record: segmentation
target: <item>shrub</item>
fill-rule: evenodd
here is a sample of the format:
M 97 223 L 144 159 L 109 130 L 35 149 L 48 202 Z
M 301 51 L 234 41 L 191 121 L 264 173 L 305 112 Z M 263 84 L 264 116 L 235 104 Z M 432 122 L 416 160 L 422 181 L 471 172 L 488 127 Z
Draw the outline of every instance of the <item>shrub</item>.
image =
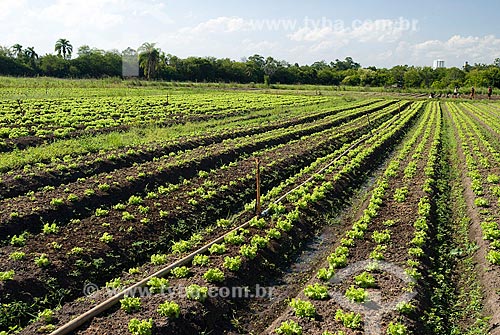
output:
M 360 303 L 365 302 L 368 296 L 368 294 L 365 289 L 361 288 L 355 288 L 352 284 L 346 291 L 344 296 L 352 302 L 355 302 Z
M 123 310 L 127 313 L 131 313 L 140 310 L 141 306 L 141 299 L 138 297 L 131 297 L 125 296 L 124 298 L 120 300 L 121 308 Z
M 377 244 L 381 244 L 389 242 L 391 238 L 390 231 L 386 229 L 387 230 L 381 231 L 383 232 L 375 231 L 372 234 L 373 241 L 374 240 Z
M 153 324 L 154 324 L 152 319 L 139 321 L 139 320 L 134 318 L 130 320 L 128 326 L 129 332 L 133 335 L 151 335 L 152 333 Z
M 362 319 L 360 314 L 352 312 L 345 312 L 341 309 L 337 309 L 335 317 L 335 320 L 338 321 L 342 323 L 344 327 L 352 329 L 356 329 L 360 328 L 361 323 Z
M 98 239 L 102 242 L 107 244 L 113 241 L 113 235 L 110 234 L 106 232 L 104 232 L 102 236 Z
M 50 260 L 48 258 L 46 254 L 41 254 L 40 256 L 35 258 L 35 264 L 39 266 L 40 267 L 45 267 L 49 265 L 50 264 Z
M 483 198 L 477 198 L 474 200 L 474 204 L 478 207 L 488 207 L 489 205 L 489 203 L 487 199 Z
M 241 255 L 250 259 L 254 259 L 256 257 L 258 249 L 257 246 L 249 245 L 245 244 L 240 247 L 240 251 Z
M 38 313 L 38 319 L 44 321 L 42 322 L 48 323 L 52 322 L 53 318 L 53 311 L 49 309 L 46 309 Z
M 158 314 L 165 317 L 172 318 L 178 318 L 180 315 L 180 306 L 176 303 L 172 301 L 165 301 L 165 302 L 159 305 L 157 310 Z
M 214 244 L 208 249 L 211 254 L 222 254 L 226 252 L 226 248 L 225 244 L 221 243 L 223 244 Z
M 189 286 L 185 289 L 187 299 L 192 300 L 203 302 L 205 301 L 208 296 L 208 288 L 199 286 L 199 285 L 194 284 Z
M 175 242 L 172 246 L 172 252 L 175 253 L 183 253 L 188 251 L 191 249 L 191 245 L 189 241 L 183 240 L 179 240 L 181 241 Z
M 47 234 L 57 234 L 59 231 L 59 227 L 54 223 L 50 224 L 46 223 L 46 225 L 45 223 L 42 230 L 43 234 L 49 235 Z
M 193 265 L 197 265 L 204 266 L 209 264 L 210 262 L 209 256 L 205 255 L 195 255 L 192 262 Z
M 62 206 L 64 203 L 64 199 L 60 198 L 53 198 L 50 202 L 51 205 L 57 207 Z
M 280 327 L 276 328 L 275 330 L 276 334 L 283 335 L 301 335 L 302 333 L 302 327 L 292 320 L 288 320 L 290 321 L 285 321 L 281 323 Z
M 177 278 L 184 278 L 188 276 L 189 276 L 190 272 L 189 268 L 185 266 L 180 266 L 182 267 L 178 267 L 171 270 L 172 275 Z
M 134 215 L 133 215 L 126 211 L 125 210 L 122 214 L 122 221 L 131 221 L 135 219 Z
M 18 236 L 16 235 L 12 236 L 10 243 L 11 245 L 20 246 L 24 246 L 26 242 L 26 240 L 29 236 L 29 232 L 23 232 L 22 234 Z
M 223 266 L 226 268 L 231 271 L 237 271 L 240 269 L 242 261 L 241 257 L 239 256 L 231 257 L 227 256 L 224 258 L 224 262 Z
M 139 196 L 134 196 L 134 195 L 130 197 L 128 201 L 128 204 L 133 205 L 139 205 L 143 203 L 143 199 Z
M 372 288 L 376 286 L 375 282 L 375 278 L 369 273 L 365 271 L 358 275 L 354 277 L 355 281 L 355 284 L 363 288 Z
M 317 283 L 313 285 L 308 285 L 304 290 L 304 294 L 309 298 L 316 300 L 322 300 L 327 299 L 329 295 L 328 292 L 328 288 L 325 286 L 318 283 Z
M 252 238 L 250 243 L 252 246 L 256 246 L 258 248 L 264 248 L 269 242 L 270 241 L 266 238 L 257 235 Z
M 95 216 L 98 217 L 104 217 L 108 215 L 109 213 L 109 211 L 104 209 L 98 208 L 95 211 Z
M 147 283 L 148 288 L 149 286 L 149 291 L 154 294 L 157 293 L 162 293 L 169 287 L 169 283 L 168 279 L 164 278 L 152 277 Z
M 203 278 L 208 282 L 214 283 L 217 282 L 222 282 L 225 278 L 223 271 L 217 268 L 211 268 L 204 273 Z
M 8 271 L 0 272 L 0 281 L 3 281 L 12 280 L 15 274 L 15 272 L 14 270 L 10 270 Z
M 15 260 L 20 260 L 24 258 L 26 254 L 24 253 L 26 252 L 14 251 L 16 252 L 12 252 L 9 256 L 10 259 Z
M 167 255 L 161 254 L 153 254 L 155 255 L 151 255 L 151 263 L 154 265 L 161 265 L 165 263 L 167 259 Z
M 299 299 L 292 299 L 290 303 L 289 302 L 290 308 L 291 306 L 294 311 L 295 315 L 299 317 L 303 317 L 314 318 L 316 314 L 316 310 L 314 305 L 310 302 Z
M 333 277 L 334 273 L 334 269 L 332 268 L 320 268 L 317 274 L 317 278 L 323 281 L 327 281 L 331 279 Z
M 399 323 L 396 323 L 390 322 L 387 328 L 387 329 L 386 333 L 389 335 L 404 335 L 408 334 L 408 330 L 407 330 L 406 326 L 403 325 Z

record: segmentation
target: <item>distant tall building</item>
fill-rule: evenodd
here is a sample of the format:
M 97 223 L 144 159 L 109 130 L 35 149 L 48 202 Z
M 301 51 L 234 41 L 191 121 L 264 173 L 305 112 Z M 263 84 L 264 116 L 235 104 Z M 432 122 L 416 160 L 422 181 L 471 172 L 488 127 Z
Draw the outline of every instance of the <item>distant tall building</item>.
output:
M 439 60 L 434 60 L 433 63 L 433 69 L 442 68 L 446 67 L 445 66 L 445 61 L 443 60 L 437 59 Z

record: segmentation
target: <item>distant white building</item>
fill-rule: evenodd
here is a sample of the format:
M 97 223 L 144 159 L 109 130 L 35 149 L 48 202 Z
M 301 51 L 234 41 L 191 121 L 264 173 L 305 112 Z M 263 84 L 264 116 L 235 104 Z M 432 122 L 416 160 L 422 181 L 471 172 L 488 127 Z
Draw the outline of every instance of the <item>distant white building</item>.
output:
M 446 67 L 445 66 L 445 61 L 443 60 L 437 59 L 439 60 L 434 60 L 433 63 L 433 69 L 442 68 Z

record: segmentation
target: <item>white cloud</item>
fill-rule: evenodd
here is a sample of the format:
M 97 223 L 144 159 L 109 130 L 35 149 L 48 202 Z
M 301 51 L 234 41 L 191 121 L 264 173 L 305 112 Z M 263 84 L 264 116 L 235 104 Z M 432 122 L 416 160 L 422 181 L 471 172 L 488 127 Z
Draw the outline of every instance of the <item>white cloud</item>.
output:
M 317 42 L 340 41 L 344 44 L 354 41 L 366 43 L 369 42 L 383 42 L 392 43 L 402 38 L 404 34 L 413 32 L 417 29 L 416 22 L 413 23 L 403 19 L 396 20 L 386 19 L 354 21 L 348 26 L 342 21 L 332 22 L 328 25 L 321 27 L 309 26 L 305 26 L 288 35 L 289 40 L 300 42 Z
M 0 19 L 4 19 L 4 18 L 16 13 L 24 7 L 26 3 L 26 0 L 3 0 L 1 1 L 0 2 Z
M 194 27 L 187 27 L 180 29 L 181 33 L 195 34 L 214 33 L 229 33 L 247 30 L 251 29 L 251 24 L 247 21 L 240 17 L 228 17 L 222 16 L 200 23 Z
M 43 20 L 49 21 L 52 23 L 56 22 L 61 24 L 65 27 L 76 27 L 80 28 L 87 27 L 94 27 L 100 29 L 106 29 L 124 22 L 124 15 L 118 13 L 121 9 L 122 0 L 86 0 L 86 2 L 70 0 L 58 0 L 53 4 L 44 8 L 39 12 L 34 15 Z
M 288 35 L 289 39 L 293 41 L 297 41 L 300 42 L 304 41 L 309 42 L 314 42 L 331 38 L 335 35 L 334 29 L 330 27 L 316 28 L 303 27 L 299 29 L 293 33 Z
M 267 41 L 267 40 L 255 42 L 255 41 L 249 39 L 245 39 L 240 43 L 244 46 L 244 50 L 248 51 L 249 53 L 256 54 L 254 53 L 261 54 L 271 54 L 275 51 L 278 46 L 278 44 L 273 42 Z
M 448 66 L 460 66 L 465 61 L 472 63 L 491 63 L 495 58 L 500 57 L 500 39 L 494 35 L 478 36 L 467 36 L 455 35 L 446 40 L 428 40 L 420 43 L 412 44 L 401 42 L 395 50 L 395 54 L 401 59 L 407 58 L 407 63 L 414 63 L 430 65 L 433 59 L 442 59 L 446 61 Z

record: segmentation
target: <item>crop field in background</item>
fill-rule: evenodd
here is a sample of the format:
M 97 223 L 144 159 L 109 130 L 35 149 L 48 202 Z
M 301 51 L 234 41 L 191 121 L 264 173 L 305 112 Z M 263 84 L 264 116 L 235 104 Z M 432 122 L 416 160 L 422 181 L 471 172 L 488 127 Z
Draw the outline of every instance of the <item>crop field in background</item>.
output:
M 79 86 L 36 87 L 23 79 L 0 88 L 0 334 L 49 334 L 117 293 L 221 237 L 187 262 L 144 284 L 142 294 L 127 294 L 115 305 L 77 327 L 71 334 L 320 334 L 500 334 L 500 102 L 427 98 L 417 95 L 382 94 L 295 89 L 286 90 L 203 87 L 123 87 L 118 84 Z M 256 158 L 259 163 L 261 206 L 264 212 L 256 214 Z M 243 297 L 224 292 L 247 287 L 251 293 Z M 259 296 L 256 287 L 267 293 Z

